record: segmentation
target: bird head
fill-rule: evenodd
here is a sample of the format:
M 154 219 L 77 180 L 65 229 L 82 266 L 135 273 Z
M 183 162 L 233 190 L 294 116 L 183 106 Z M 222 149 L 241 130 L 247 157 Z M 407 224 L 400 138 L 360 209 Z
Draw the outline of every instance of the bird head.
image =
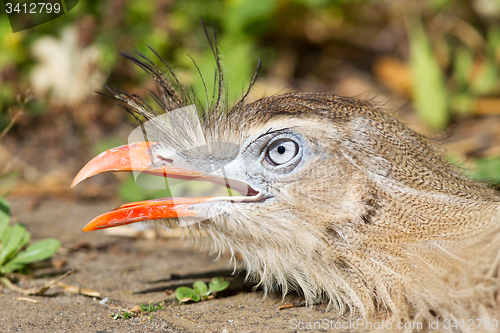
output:
M 108 171 L 129 171 L 152 174 L 162 177 L 211 182 L 238 192 L 241 196 L 230 196 L 183 198 L 167 198 L 126 204 L 91 221 L 83 230 L 90 231 L 149 220 L 160 220 L 170 227 L 181 227 L 188 232 L 202 233 L 215 251 L 229 250 L 233 253 L 241 253 L 250 271 L 266 281 L 265 286 L 278 285 L 287 288 L 297 280 L 306 285 L 314 284 L 303 272 L 303 259 L 315 260 L 316 252 L 323 253 L 325 245 L 340 235 L 348 242 L 353 242 L 357 236 L 352 227 L 352 221 L 359 219 L 365 209 L 366 192 L 363 176 L 338 144 L 344 141 L 347 134 L 343 124 L 359 102 L 335 96 L 319 94 L 289 94 L 264 99 L 232 109 L 226 114 L 205 118 L 198 122 L 197 113 L 193 108 L 186 108 L 151 118 L 138 132 L 145 130 L 150 141 L 135 142 L 103 152 L 88 163 L 75 178 L 73 186 L 93 175 Z M 320 287 L 310 291 L 309 299 L 319 299 L 323 293 Z M 338 118 L 334 120 L 336 108 L 343 109 Z M 276 255 L 278 250 L 283 256 Z
M 475 255 L 469 250 L 479 245 L 498 249 L 489 221 L 498 217 L 498 196 L 485 186 L 472 181 L 463 176 L 437 153 L 431 141 L 412 131 L 379 108 L 365 101 L 326 94 L 308 93 L 293 93 L 265 98 L 249 104 L 240 101 L 232 108 L 225 107 L 221 97 L 200 116 L 188 95 L 182 88 L 175 89 L 156 66 L 144 57 L 126 56 L 151 74 L 160 86 L 161 94 L 153 96 L 161 111 L 156 111 L 139 97 L 111 90 L 112 97 L 118 100 L 142 122 L 139 133 L 146 139 L 103 152 L 88 163 L 75 178 L 73 186 L 90 176 L 107 171 L 131 171 L 151 174 L 162 177 L 211 182 L 238 192 L 240 196 L 165 198 L 126 204 L 91 221 L 83 230 L 90 231 L 143 221 L 158 220 L 168 226 L 179 227 L 205 241 L 214 250 L 240 254 L 245 268 L 266 291 L 280 287 L 285 294 L 290 289 L 300 290 L 310 305 L 326 298 L 338 311 L 369 315 L 380 312 L 411 317 L 410 313 L 427 314 L 451 302 L 450 293 L 467 280 L 460 276 L 473 267 L 464 263 Z M 476 268 L 488 266 L 485 258 Z

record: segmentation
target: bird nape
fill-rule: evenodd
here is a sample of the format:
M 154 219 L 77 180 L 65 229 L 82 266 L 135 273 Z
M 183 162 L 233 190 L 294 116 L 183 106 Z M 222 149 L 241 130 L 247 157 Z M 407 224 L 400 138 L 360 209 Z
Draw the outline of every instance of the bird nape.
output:
M 397 321 L 426 322 L 430 319 L 469 320 L 497 320 L 498 277 L 500 254 L 500 196 L 486 185 L 471 180 L 461 174 L 436 151 L 433 142 L 414 132 L 376 106 L 361 100 L 319 93 L 293 93 L 265 98 L 246 104 L 242 100 L 232 107 L 228 107 L 222 75 L 215 45 L 218 93 L 199 118 L 183 115 L 173 117 L 169 111 L 195 104 L 201 108 L 193 94 L 181 86 L 170 71 L 171 80 L 143 55 L 126 56 L 153 76 L 159 87 L 159 94 L 152 94 L 157 107 L 150 106 L 140 97 L 109 89 L 111 95 L 142 122 L 146 140 L 109 150 L 92 159 L 75 178 L 73 186 L 90 176 L 107 171 L 139 171 L 169 178 L 200 179 L 238 190 L 242 196 L 183 198 L 167 198 L 126 204 L 93 220 L 83 230 L 89 231 L 148 220 L 157 220 L 169 227 L 179 227 L 211 247 L 214 252 L 230 251 L 236 264 L 235 254 L 240 253 L 242 265 L 266 292 L 280 289 L 284 294 L 296 289 L 309 305 L 327 301 L 330 309 L 345 317 Z

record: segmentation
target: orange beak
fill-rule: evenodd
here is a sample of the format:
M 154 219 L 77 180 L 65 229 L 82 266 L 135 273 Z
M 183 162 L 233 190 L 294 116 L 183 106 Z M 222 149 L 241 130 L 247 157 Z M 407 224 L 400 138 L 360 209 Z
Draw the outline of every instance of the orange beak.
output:
M 137 171 L 167 177 L 184 179 L 203 178 L 202 172 L 177 168 L 155 167 L 153 163 L 150 151 L 155 144 L 150 142 L 137 142 L 132 144 L 122 146 L 105 151 L 95 157 L 85 165 L 75 177 L 71 185 L 72 188 L 85 179 L 103 172 L 112 171 Z
M 77 175 L 72 183 L 71 187 L 75 186 L 82 181 L 92 176 L 103 172 L 112 171 L 137 171 L 167 177 L 186 179 L 210 178 L 204 176 L 201 172 L 197 171 L 165 166 L 158 167 L 152 162 L 151 149 L 155 144 L 150 142 L 139 142 L 111 149 L 100 154 L 87 163 Z M 126 204 L 119 207 L 112 211 L 103 214 L 95 218 L 83 228 L 83 231 L 90 231 L 97 230 L 149 220 L 197 216 L 196 212 L 190 209 L 190 205 L 200 203 L 207 202 L 210 198 L 200 197 L 202 198 L 169 198 L 144 201 Z

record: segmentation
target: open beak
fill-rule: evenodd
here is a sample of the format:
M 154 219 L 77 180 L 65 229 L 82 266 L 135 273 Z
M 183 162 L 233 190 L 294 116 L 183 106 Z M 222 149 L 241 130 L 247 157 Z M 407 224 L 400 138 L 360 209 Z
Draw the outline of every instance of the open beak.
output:
M 195 212 L 188 209 L 190 205 L 198 203 L 207 202 L 207 198 L 177 198 L 175 199 L 161 199 L 137 202 L 123 205 L 109 212 L 103 214 L 95 218 L 84 227 L 81 231 L 91 231 L 114 227 L 144 221 L 149 220 L 171 218 L 197 216 Z
M 167 177 L 186 179 L 210 179 L 198 171 L 179 168 L 162 166 L 160 167 L 155 166 L 152 160 L 151 149 L 155 144 L 151 142 L 139 142 L 111 149 L 100 154 L 87 163 L 77 175 L 72 183 L 71 187 L 73 187 L 85 179 L 100 173 L 110 171 L 137 171 Z M 195 211 L 189 209 L 191 205 L 211 201 L 212 198 L 201 197 L 199 198 L 169 198 L 144 201 L 126 204 L 119 207 L 112 211 L 103 214 L 95 218 L 82 229 L 86 231 L 98 230 L 148 220 L 198 216 Z

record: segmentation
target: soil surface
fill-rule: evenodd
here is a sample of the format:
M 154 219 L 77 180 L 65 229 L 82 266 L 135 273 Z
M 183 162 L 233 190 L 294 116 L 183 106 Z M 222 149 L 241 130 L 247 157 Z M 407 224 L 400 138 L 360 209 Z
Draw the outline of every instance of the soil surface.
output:
M 25 296 L 37 304 L 22 299 L 20 294 L 3 287 L 1 296 L 0 331 L 41 332 L 264 332 L 281 332 L 295 330 L 295 326 L 325 319 L 339 320 L 334 313 L 326 311 L 326 306 L 320 305 L 311 308 L 302 306 L 300 296 L 293 294 L 282 299 L 281 294 L 268 294 L 265 298 L 262 290 L 252 291 L 252 284 L 243 283 L 243 277 L 229 278 L 231 287 L 210 301 L 176 306 L 174 289 L 180 285 L 191 286 L 195 280 L 207 281 L 214 276 L 228 275 L 227 257 L 216 258 L 208 253 L 186 245 L 185 241 L 177 238 L 164 239 L 127 238 L 107 235 L 104 231 L 83 233 L 80 229 L 95 216 L 115 207 L 119 203 L 77 203 L 72 200 L 54 199 L 40 201 L 24 197 L 11 199 L 13 215 L 16 221 L 25 225 L 35 240 L 57 235 L 64 247 L 53 258 L 54 262 L 66 264 L 59 268 L 49 267 L 35 269 L 32 277 L 21 279 L 18 285 L 25 288 L 40 286 L 72 268 L 75 272 L 63 280 L 65 284 L 91 289 L 100 293 L 100 298 L 68 293 L 56 285 L 43 296 Z M 112 315 L 126 310 L 130 311 L 135 305 L 165 302 L 165 307 L 155 312 L 143 312 L 131 319 L 113 319 Z M 280 306 L 294 302 L 296 307 L 280 310 Z

